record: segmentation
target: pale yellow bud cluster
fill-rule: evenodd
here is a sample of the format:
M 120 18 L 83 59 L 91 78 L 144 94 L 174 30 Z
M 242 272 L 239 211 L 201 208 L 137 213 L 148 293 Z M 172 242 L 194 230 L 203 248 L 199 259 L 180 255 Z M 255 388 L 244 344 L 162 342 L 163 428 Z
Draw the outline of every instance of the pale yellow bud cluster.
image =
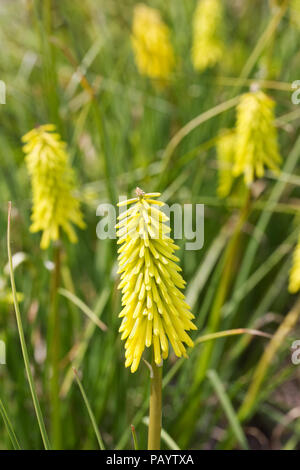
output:
M 123 319 L 119 330 L 126 341 L 125 346 L 126 367 L 131 366 L 131 371 L 135 372 L 139 365 L 144 348 L 153 345 L 155 363 L 160 364 L 163 359 L 167 358 L 169 349 L 168 342 L 170 342 L 177 357 L 186 356 L 186 349 L 183 343 L 193 347 L 193 342 L 185 331 L 197 329 L 192 321 L 194 317 L 185 301 L 184 295 L 180 290 L 186 285 L 180 273 L 181 269 L 176 263 L 179 259 L 173 254 L 178 248 L 169 236 L 170 229 L 166 224 L 169 218 L 158 208 L 164 204 L 156 199 L 160 193 L 152 193 L 146 194 L 137 189 L 137 197 L 119 204 L 120 205 L 131 205 L 131 207 L 120 215 L 117 227 L 118 243 L 122 245 L 119 251 L 119 272 L 121 276 L 119 287 L 122 291 L 122 302 L 123 308 L 119 316 Z

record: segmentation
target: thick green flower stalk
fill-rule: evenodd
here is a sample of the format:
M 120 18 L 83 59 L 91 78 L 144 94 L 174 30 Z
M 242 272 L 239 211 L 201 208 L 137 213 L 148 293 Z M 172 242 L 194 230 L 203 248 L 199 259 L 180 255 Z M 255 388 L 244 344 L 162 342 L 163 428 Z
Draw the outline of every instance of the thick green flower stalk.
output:
M 246 185 L 251 184 L 256 177 L 261 178 L 264 174 L 264 166 L 278 173 L 281 160 L 278 148 L 277 137 L 277 131 L 274 122 L 274 101 L 263 92 L 259 90 L 243 94 L 237 109 L 236 138 L 235 157 L 235 164 L 233 170 L 235 176 L 243 175 Z
M 224 198 L 228 196 L 231 190 L 233 184 L 234 178 L 232 172 L 234 162 L 236 137 L 234 132 L 230 132 L 220 136 L 217 145 L 218 169 L 218 188 L 217 192 L 219 197 Z
M 289 285 L 289 291 L 292 293 L 297 293 L 300 289 L 300 238 L 299 236 L 298 242 L 293 255 L 293 262 L 292 267 L 290 272 Z
M 164 80 L 169 79 L 175 64 L 175 58 L 174 53 L 170 39 L 170 32 L 168 27 L 164 23 L 161 18 L 159 11 L 142 4 L 138 4 L 134 9 L 133 23 L 132 28 L 132 46 L 134 51 L 136 63 L 140 73 L 153 79 L 159 79 Z
M 29 173 L 31 177 L 33 196 L 33 206 L 31 232 L 35 232 L 42 231 L 41 248 L 46 249 L 49 245 L 51 240 L 58 240 L 60 236 L 60 229 L 66 232 L 71 242 L 76 242 L 77 238 L 72 223 L 83 229 L 85 225 L 83 221 L 79 200 L 73 194 L 75 187 L 75 180 L 73 171 L 69 165 L 66 150 L 66 144 L 61 141 L 61 137 L 55 131 L 55 126 L 51 124 L 47 124 L 38 127 L 25 134 L 22 139 L 25 144 L 23 148 L 26 155 L 26 162 Z
M 122 340 L 126 340 L 125 347 L 126 367 L 131 366 L 131 372 L 135 372 L 139 365 L 144 348 L 153 345 L 155 363 L 159 365 L 168 355 L 168 339 L 177 357 L 186 356 L 186 349 L 185 344 L 191 347 L 193 342 L 185 331 L 197 329 L 191 320 L 195 317 L 190 310 L 180 289 L 186 285 L 180 273 L 181 269 L 176 263 L 178 259 L 173 252 L 178 249 L 169 235 L 170 229 L 165 223 L 169 219 L 159 208 L 164 204 L 156 199 L 160 193 L 152 193 L 146 194 L 137 187 L 135 198 L 119 203 L 119 206 L 130 205 L 131 207 L 120 215 L 117 227 L 118 244 L 122 245 L 119 250 L 119 272 L 121 276 L 119 287 L 122 291 L 122 301 L 123 309 L 120 314 L 122 321 L 119 332 L 122 332 Z
M 221 34 L 223 18 L 223 13 L 222 2 L 219 0 L 199 0 L 195 11 L 193 23 L 193 35 L 192 58 L 193 65 L 196 70 L 202 71 L 217 64 L 222 58 L 224 50 Z

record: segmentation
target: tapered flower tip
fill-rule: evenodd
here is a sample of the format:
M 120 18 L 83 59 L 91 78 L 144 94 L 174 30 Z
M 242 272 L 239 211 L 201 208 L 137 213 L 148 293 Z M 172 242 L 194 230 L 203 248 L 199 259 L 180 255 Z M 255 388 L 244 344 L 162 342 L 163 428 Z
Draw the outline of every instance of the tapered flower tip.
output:
M 160 197 L 161 193 L 156 192 L 150 193 L 145 193 L 141 188 L 137 187 L 135 191 L 137 197 L 121 201 L 116 205 L 120 207 L 125 206 L 138 202 L 141 199 L 149 200 L 150 199 Z M 165 204 L 161 201 L 150 201 L 160 206 L 162 206 Z
M 145 194 L 145 193 L 141 188 L 137 187 L 135 191 L 137 196 L 139 197 L 143 197 Z
M 153 345 L 154 357 L 156 364 L 160 364 L 162 360 L 168 358 L 169 341 L 177 357 L 186 356 L 186 348 L 183 343 L 191 347 L 194 343 L 185 331 L 197 329 L 192 321 L 193 316 L 183 294 L 180 290 L 185 286 L 185 282 L 180 274 L 181 268 L 175 263 L 180 260 L 174 255 L 174 251 L 178 249 L 169 235 L 170 229 L 166 224 L 169 219 L 159 208 L 163 203 L 156 199 L 161 194 L 157 193 L 145 193 L 138 187 L 136 193 L 137 197 L 126 201 L 122 201 L 121 205 L 133 204 L 126 211 L 121 213 L 118 218 L 117 230 L 118 242 L 121 246 L 118 251 L 119 271 L 121 278 L 118 288 L 122 290 L 122 304 L 123 308 L 119 316 L 122 320 L 119 330 L 122 334 L 121 339 L 125 341 L 125 367 L 131 366 L 131 372 L 135 372 L 139 365 L 144 349 Z
M 33 129 L 28 132 L 23 136 L 22 136 L 21 140 L 25 143 L 29 142 L 33 138 L 44 132 L 53 132 L 56 130 L 56 126 L 53 124 L 46 124 L 44 125 L 38 125 Z

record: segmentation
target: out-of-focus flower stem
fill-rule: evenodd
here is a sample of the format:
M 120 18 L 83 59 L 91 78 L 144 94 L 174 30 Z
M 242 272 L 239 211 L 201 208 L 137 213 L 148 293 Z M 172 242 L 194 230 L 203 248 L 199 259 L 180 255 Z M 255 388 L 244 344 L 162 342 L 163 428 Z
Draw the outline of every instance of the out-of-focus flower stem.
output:
M 234 232 L 228 245 L 224 257 L 223 271 L 221 280 L 212 308 L 210 316 L 209 327 L 210 333 L 214 333 L 218 329 L 221 316 L 221 311 L 227 297 L 233 274 L 233 269 L 236 264 L 236 258 L 239 247 L 241 231 L 248 217 L 250 209 L 250 191 L 245 199 L 244 206 L 241 211 Z M 211 342 L 206 345 L 201 357 L 201 365 L 198 370 L 198 373 L 195 380 L 197 384 L 201 383 L 205 376 L 207 371 L 214 343 Z
M 245 421 L 251 414 L 257 402 L 257 397 L 261 389 L 262 384 L 267 373 L 269 366 L 286 337 L 295 326 L 299 319 L 300 315 L 300 296 L 299 296 L 294 306 L 286 316 L 269 343 L 255 369 L 253 379 L 245 397 L 242 405 L 239 410 L 238 415 L 241 422 Z
M 51 431 L 53 446 L 54 449 L 60 449 L 61 445 L 61 429 L 60 410 L 59 387 L 59 371 L 60 349 L 60 321 L 58 307 L 58 290 L 60 281 L 61 261 L 61 245 L 59 241 L 54 247 L 54 268 L 52 273 L 51 288 L 51 304 L 49 322 L 49 353 L 50 371 L 51 375 L 50 380 L 50 392 L 51 414 Z
M 239 247 L 241 231 L 248 217 L 251 208 L 250 189 L 247 195 L 246 194 L 244 205 L 240 212 L 233 234 L 227 246 L 223 259 L 222 273 L 221 280 L 211 310 L 207 332 L 208 334 L 216 332 L 218 329 L 221 317 L 222 308 L 226 300 L 231 283 L 236 263 L 236 259 Z M 201 395 L 199 388 L 206 376 L 207 371 L 210 365 L 211 357 L 213 349 L 214 341 L 211 341 L 206 344 L 199 356 L 195 369 L 195 376 L 188 399 L 188 402 L 179 420 L 177 428 L 178 432 L 177 439 L 180 439 L 181 448 L 186 448 L 194 431 L 195 423 L 195 418 L 201 405 Z M 182 431 L 185 429 L 184 434 Z
M 260 402 L 259 395 L 269 368 L 280 347 L 281 347 L 288 335 L 295 326 L 299 320 L 300 314 L 300 297 L 299 295 L 293 307 L 286 316 L 271 339 L 269 343 L 255 368 L 252 381 L 245 396 L 242 404 L 238 412 L 238 416 L 240 423 L 245 423 L 250 419 Z M 227 450 L 234 447 L 236 440 L 234 436 L 230 433 L 225 440 L 222 448 Z

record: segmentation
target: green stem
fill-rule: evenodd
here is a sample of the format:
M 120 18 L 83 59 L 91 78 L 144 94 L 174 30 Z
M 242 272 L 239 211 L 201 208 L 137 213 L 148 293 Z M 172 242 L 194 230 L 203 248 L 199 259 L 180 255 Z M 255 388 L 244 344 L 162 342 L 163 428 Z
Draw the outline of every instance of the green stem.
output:
M 213 333 L 217 331 L 220 321 L 222 308 L 225 302 L 232 279 L 236 256 L 237 255 L 242 228 L 248 216 L 250 208 L 250 192 L 246 198 L 244 207 L 241 212 L 240 216 L 232 237 L 225 252 L 223 266 L 223 271 L 220 284 L 211 310 L 209 325 L 209 333 Z M 194 385 L 198 387 L 204 378 L 206 374 L 209 365 L 214 342 L 209 342 L 202 353 Z
M 60 281 L 61 249 L 60 245 L 58 243 L 54 248 L 54 268 L 52 276 L 51 295 L 51 303 L 49 323 L 49 346 L 50 368 L 51 377 L 50 378 L 50 393 L 51 415 L 51 432 L 54 449 L 61 449 L 60 403 L 59 394 L 59 371 L 60 349 L 60 323 L 58 307 L 58 290 Z
M 9 265 L 12 292 L 16 316 L 17 323 L 21 346 L 27 377 L 29 384 L 33 402 L 39 426 L 41 434 L 45 449 L 50 451 L 50 443 L 47 434 L 42 414 L 37 395 L 30 366 L 29 359 L 23 328 L 19 306 L 17 298 L 17 294 L 14 277 L 11 251 L 10 240 L 10 231 L 11 209 L 11 202 L 9 202 L 8 207 L 8 217 L 7 240 L 7 245 Z
M 44 96 L 48 98 L 46 103 L 48 108 L 50 121 L 57 125 L 62 130 L 62 122 L 59 113 L 59 102 L 58 83 L 55 50 L 51 40 L 53 32 L 52 7 L 52 0 L 45 0 L 41 2 L 38 0 L 34 0 L 33 4 L 40 45 L 40 50 L 42 61 L 43 84 L 45 91 Z
M 161 433 L 162 421 L 162 366 L 157 366 L 154 360 L 154 356 L 153 354 L 152 363 L 151 388 L 150 397 L 149 419 L 148 438 L 148 450 L 160 450 Z
M 299 295 L 294 306 L 287 315 L 273 336 L 260 359 L 255 369 L 252 381 L 241 406 L 238 412 L 238 416 L 240 423 L 248 422 L 260 402 L 260 392 L 269 368 L 279 349 L 289 333 L 295 326 L 299 320 L 300 314 L 300 297 Z M 230 433 L 225 440 L 225 443 L 223 449 L 231 449 L 234 447 L 236 438 Z
M 182 140 L 191 132 L 196 128 L 208 120 L 236 106 L 239 101 L 240 96 L 236 96 L 228 101 L 223 102 L 204 112 L 194 118 L 186 124 L 172 137 L 167 146 L 165 150 L 162 159 L 162 163 L 161 176 L 158 187 L 161 187 L 167 171 L 171 162 L 173 153 Z
M 112 152 L 110 142 L 107 135 L 105 123 L 102 111 L 100 106 L 97 102 L 95 98 L 93 98 L 93 108 L 95 121 L 100 138 L 100 144 L 102 149 L 105 178 L 107 190 L 108 195 L 112 204 L 115 205 L 117 200 L 116 192 L 114 182 L 114 172 L 113 161 L 114 161 Z
M 269 23 L 262 34 L 257 43 L 246 63 L 241 73 L 240 78 L 242 79 L 247 78 L 250 74 L 262 53 L 263 53 L 264 49 L 275 33 L 277 28 L 285 13 L 287 9 L 289 0 L 285 0 L 278 11 L 272 16 Z
M 290 331 L 294 328 L 298 321 L 300 316 L 300 296 L 299 296 L 294 306 L 284 319 L 283 321 L 270 341 L 256 367 L 252 381 L 242 405 L 239 410 L 238 415 L 241 422 L 245 421 L 251 414 L 257 401 L 256 400 L 266 375 L 269 367 L 281 345 Z
M 214 334 L 202 336 L 195 340 L 195 345 L 201 344 L 203 342 L 230 336 L 237 335 L 247 334 L 251 335 L 255 335 L 263 337 L 272 337 L 268 334 L 258 330 L 243 328 L 239 328 L 241 329 L 236 329 L 218 332 Z M 185 358 L 180 358 L 182 359 L 177 360 L 165 376 L 162 383 L 162 389 L 164 389 L 170 382 L 179 370 L 185 363 Z M 136 427 L 140 422 L 141 422 L 147 409 L 148 405 L 148 400 L 145 400 L 134 417 L 132 421 Z M 123 450 L 128 440 L 129 432 L 126 428 L 119 441 L 115 447 L 119 450 Z M 190 353 L 193 354 L 193 348 Z
M 221 318 L 221 314 L 223 306 L 226 300 L 233 276 L 239 245 L 242 228 L 248 216 L 250 209 L 250 191 L 246 197 L 245 202 L 232 236 L 229 242 L 224 255 L 221 268 L 222 270 L 221 281 L 218 287 L 209 318 L 209 322 L 207 330 L 207 334 L 213 334 L 218 330 Z M 187 446 L 194 430 L 196 423 L 195 418 L 198 414 L 199 409 L 201 405 L 201 395 L 199 392 L 199 388 L 206 376 L 207 371 L 210 365 L 213 349 L 214 341 L 209 341 L 204 347 L 196 363 L 194 380 L 181 415 L 177 425 L 177 439 L 180 439 L 180 445 L 182 449 Z
M 236 293 L 247 280 L 253 264 L 256 253 L 264 236 L 267 227 L 273 215 L 272 209 L 276 207 L 285 188 L 287 183 L 284 181 L 279 179 L 273 189 L 266 203 L 266 208 L 262 213 L 256 225 L 251 239 L 243 256 L 243 259 L 233 289 L 233 296 L 230 303 L 234 305 L 229 313 L 233 317 L 236 313 L 239 307 L 240 303 L 236 298 Z M 288 174 L 292 174 L 298 162 L 300 154 L 300 137 L 298 137 L 292 149 L 287 158 L 284 166 L 282 172 Z

